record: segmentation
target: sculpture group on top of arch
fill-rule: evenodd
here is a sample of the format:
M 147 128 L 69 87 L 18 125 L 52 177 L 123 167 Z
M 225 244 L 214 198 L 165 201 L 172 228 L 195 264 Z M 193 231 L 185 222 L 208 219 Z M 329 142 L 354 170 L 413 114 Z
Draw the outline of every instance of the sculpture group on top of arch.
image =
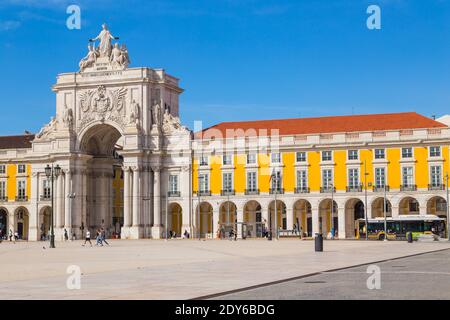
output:
M 102 65 L 109 65 L 114 70 L 122 70 L 127 68 L 130 63 L 127 46 L 125 44 L 119 45 L 118 43 L 112 44 L 112 40 L 117 40 L 120 38 L 112 36 L 106 24 L 102 24 L 102 30 L 98 36 L 92 39 L 89 39 L 88 52 L 87 54 L 79 63 L 80 72 L 83 72 L 87 69 L 94 67 L 97 62 Z M 95 47 L 95 41 L 99 41 L 98 47 Z

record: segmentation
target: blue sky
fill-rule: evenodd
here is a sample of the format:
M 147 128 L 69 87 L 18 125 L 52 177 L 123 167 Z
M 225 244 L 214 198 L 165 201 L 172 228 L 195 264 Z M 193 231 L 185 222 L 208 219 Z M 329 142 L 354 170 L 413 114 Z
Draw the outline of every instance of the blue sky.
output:
M 205 0 L 159 0 L 155 1 L 83 0 L 0 0 L 0 41 L 1 135 L 21 133 L 25 130 L 36 132 L 54 114 L 55 98 L 51 88 L 58 73 L 76 71 L 80 59 L 85 55 L 87 40 L 97 35 L 102 21 L 109 24 L 111 32 L 127 44 L 133 66 L 165 68 L 167 72 L 181 79 L 181 86 L 186 90 L 181 97 L 181 119 L 192 129 L 194 120 L 202 120 L 206 126 L 225 121 L 386 112 L 415 111 L 429 116 L 450 113 L 450 2 L 443 0 L 326 0 L 307 1 Z M 368 30 L 366 26 L 367 8 L 371 3 L 381 6 L 382 30 Z M 68 4 L 78 4 L 81 8 L 82 30 L 67 30 L 66 25 Z

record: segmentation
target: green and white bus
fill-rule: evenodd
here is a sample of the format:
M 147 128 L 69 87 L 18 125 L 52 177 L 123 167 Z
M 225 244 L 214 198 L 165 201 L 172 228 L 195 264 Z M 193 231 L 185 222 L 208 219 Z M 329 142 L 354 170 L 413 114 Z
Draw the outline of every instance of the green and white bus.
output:
M 433 215 L 401 215 L 395 218 L 391 217 L 386 217 L 387 227 L 387 238 L 394 240 L 406 240 L 406 232 L 412 232 L 413 236 L 413 239 L 417 239 L 418 236 L 424 234 L 433 234 L 441 237 L 445 237 L 446 227 L 446 219 Z M 368 219 L 368 238 L 371 239 L 383 240 L 385 237 L 385 229 L 384 225 L 385 221 L 383 217 Z M 365 239 L 366 225 L 365 219 L 357 219 L 356 224 L 357 238 Z

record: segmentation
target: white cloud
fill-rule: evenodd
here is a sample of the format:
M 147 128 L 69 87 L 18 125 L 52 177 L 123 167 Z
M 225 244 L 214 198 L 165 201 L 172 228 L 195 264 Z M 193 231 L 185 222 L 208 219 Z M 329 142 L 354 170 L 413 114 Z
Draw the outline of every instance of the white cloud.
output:
M 10 31 L 18 28 L 21 26 L 21 22 L 20 21 L 12 20 L 8 20 L 6 21 L 0 21 L 0 31 Z

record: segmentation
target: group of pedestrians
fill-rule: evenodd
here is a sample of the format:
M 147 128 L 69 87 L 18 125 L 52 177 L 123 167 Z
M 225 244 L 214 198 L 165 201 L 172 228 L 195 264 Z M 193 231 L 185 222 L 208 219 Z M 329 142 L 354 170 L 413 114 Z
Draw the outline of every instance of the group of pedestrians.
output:
M 103 242 L 104 243 L 109 246 L 109 244 L 106 239 L 106 232 L 104 228 L 101 228 L 96 230 L 96 241 L 95 246 L 103 246 Z M 89 230 L 87 230 L 86 233 L 85 237 L 85 241 L 83 245 L 81 246 L 85 246 L 88 241 L 91 247 L 93 246 L 91 240 L 91 234 Z
M 4 235 L 2 230 L 0 230 L 0 241 L 9 239 L 10 242 L 14 242 L 15 243 L 18 239 L 19 241 L 19 233 L 17 231 L 13 233 L 13 232 L 10 228 L 8 235 Z

